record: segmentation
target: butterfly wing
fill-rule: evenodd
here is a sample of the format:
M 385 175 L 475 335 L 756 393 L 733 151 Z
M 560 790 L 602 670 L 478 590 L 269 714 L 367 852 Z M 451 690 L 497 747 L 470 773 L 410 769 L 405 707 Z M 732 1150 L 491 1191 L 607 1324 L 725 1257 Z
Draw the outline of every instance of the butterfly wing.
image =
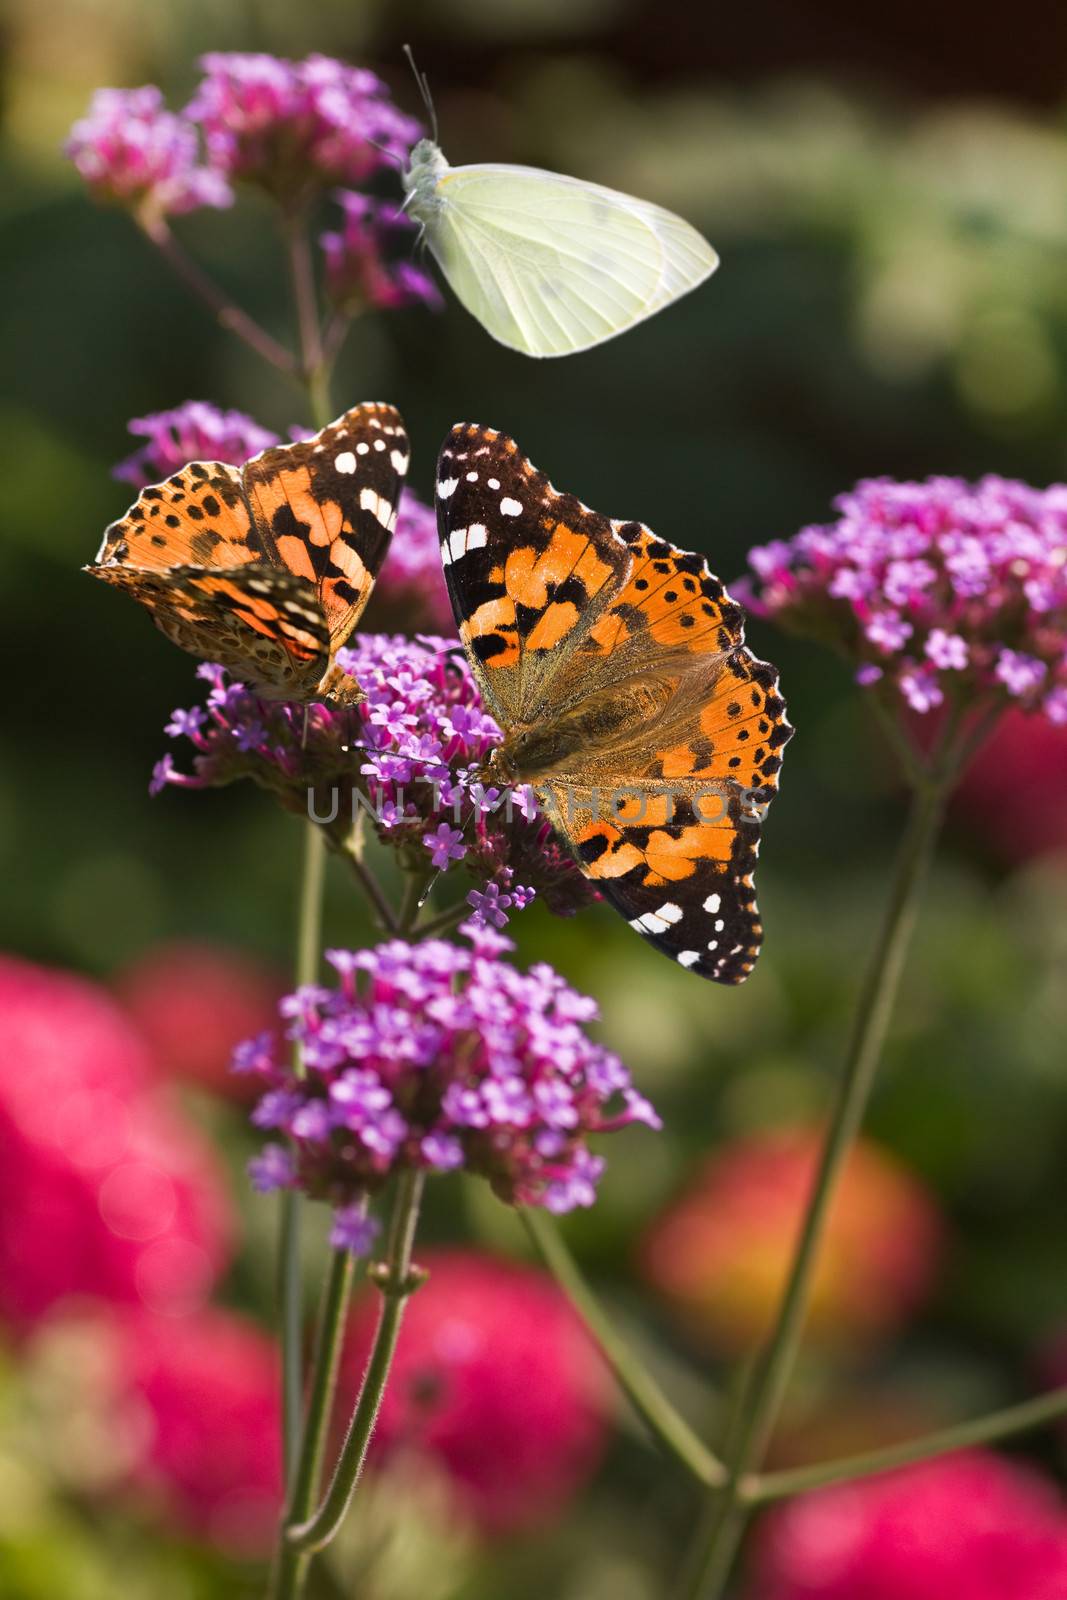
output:
M 332 653 L 348 640 L 366 605 L 395 527 L 399 500 L 410 457 L 409 443 L 399 414 L 391 405 L 368 403 L 357 406 L 309 440 L 265 450 L 243 467 L 243 483 L 267 556 L 314 586 L 329 630 Z
M 162 483 L 145 488 L 127 512 L 107 528 L 95 563 L 85 570 L 107 580 L 111 571 L 122 566 L 160 572 L 184 564 L 231 568 L 265 558 L 266 552 L 256 530 L 244 492 L 239 468 L 216 462 L 192 462 Z
M 533 168 L 505 165 L 481 165 L 447 169 L 436 186 L 437 206 L 425 215 L 428 243 L 458 299 L 503 344 L 532 356 L 559 356 L 590 348 L 628 329 L 701 283 L 718 265 L 717 255 L 697 231 L 670 212 L 599 185 Z
M 85 570 L 140 600 L 166 635 L 193 654 L 218 661 L 274 698 L 311 699 L 334 651 L 349 637 L 367 602 L 390 539 L 410 451 L 402 423 L 394 407 L 374 403 L 358 406 L 309 440 L 264 451 L 242 467 L 195 461 L 161 484 L 145 488 L 129 511 L 106 530 L 97 561 Z M 323 692 L 352 692 L 325 684 Z
M 752 880 L 762 818 L 778 784 L 782 748 L 791 735 L 774 668 L 756 659 L 743 643 L 743 614 L 699 555 L 678 550 L 640 524 L 611 521 L 556 491 L 505 436 L 475 426 L 454 428 L 442 451 L 437 494 L 443 560 L 460 633 L 489 704 L 509 735 L 518 726 L 560 728 L 571 751 L 538 786 L 545 796 L 557 830 L 586 873 L 638 931 L 684 966 L 721 982 L 739 982 L 751 971 L 762 937 Z M 566 738 L 571 729 L 612 728 L 610 738 Z
M 164 571 L 118 566 L 103 568 L 96 574 L 129 593 L 147 608 L 160 630 L 177 645 L 195 655 L 220 663 L 243 680 L 254 683 L 267 697 L 298 700 L 309 698 L 329 660 L 329 636 L 312 583 L 261 559 L 231 570 L 183 564 Z

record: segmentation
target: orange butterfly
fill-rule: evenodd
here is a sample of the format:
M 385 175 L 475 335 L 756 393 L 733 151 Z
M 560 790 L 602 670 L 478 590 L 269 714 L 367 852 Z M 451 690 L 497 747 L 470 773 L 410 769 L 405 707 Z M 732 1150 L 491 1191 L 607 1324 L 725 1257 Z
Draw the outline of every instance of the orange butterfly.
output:
M 97 560 L 84 570 L 134 595 L 169 639 L 193 654 L 220 663 L 267 698 L 301 701 L 328 698 L 354 703 L 363 693 L 335 664 L 336 651 L 348 640 L 366 605 L 393 532 L 410 453 L 401 417 L 391 405 L 367 403 L 355 407 L 307 441 L 267 449 L 239 468 L 215 462 L 193 462 L 161 484 L 144 489 L 127 514 L 107 528 Z
M 744 646 L 743 613 L 700 555 L 680 551 L 639 523 L 613 521 L 554 488 L 506 436 L 478 425 L 457 425 L 441 450 L 436 493 L 442 560 L 459 631 L 486 704 L 506 735 L 487 768 L 487 780 L 532 784 L 563 842 L 589 878 L 640 934 L 689 970 L 724 983 L 740 983 L 755 965 L 762 935 L 753 882 L 762 817 L 777 788 L 783 748 L 791 734 L 775 671 Z

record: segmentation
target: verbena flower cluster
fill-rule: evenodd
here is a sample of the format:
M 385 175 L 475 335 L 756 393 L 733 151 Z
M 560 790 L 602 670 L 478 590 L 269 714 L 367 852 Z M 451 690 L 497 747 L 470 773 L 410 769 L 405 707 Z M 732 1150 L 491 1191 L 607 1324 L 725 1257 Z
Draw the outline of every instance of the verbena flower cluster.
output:
M 405 161 L 410 147 L 421 131 L 417 122 L 396 110 L 385 84 L 375 74 L 314 53 L 298 63 L 265 54 L 211 53 L 201 58 L 204 77 L 185 113 L 202 128 L 210 164 L 227 178 L 257 184 L 287 203 L 326 183 L 359 184 L 379 170 Z
M 444 301 L 432 278 L 402 255 L 405 251 L 410 255 L 416 236 L 414 225 L 398 205 L 375 200 L 357 191 L 341 190 L 334 195 L 342 210 L 342 227 L 321 234 L 319 241 L 323 253 L 326 287 L 333 304 L 345 314 L 355 315 L 366 309 L 393 309 L 420 302 L 439 310 Z
M 164 479 L 196 459 L 238 465 L 281 441 L 276 434 L 261 426 L 246 414 L 236 410 L 221 410 L 207 401 L 187 401 L 177 407 L 131 420 L 127 425 L 129 433 L 145 440 L 143 445 L 113 468 L 111 475 L 139 490 Z
M 162 91 L 149 84 L 135 90 L 97 90 L 86 116 L 71 129 L 66 152 L 96 197 L 128 206 L 146 223 L 205 206 L 230 206 L 238 181 L 264 190 L 289 212 L 340 184 L 346 188 L 403 165 L 421 130 L 417 121 L 396 109 L 385 84 L 373 72 L 316 54 L 303 61 L 287 61 L 265 54 L 211 54 L 202 57 L 203 79 L 183 112 L 165 109 Z M 362 231 L 348 196 L 342 195 L 342 206 L 353 213 L 342 237 L 341 258 L 364 257 L 366 282 L 370 282 L 370 261 L 381 261 L 382 234 L 395 226 L 388 210 L 368 204 Z M 374 304 L 399 304 L 407 299 L 435 299 L 431 284 L 413 268 L 386 272 L 373 282 Z M 346 278 L 351 281 L 355 265 L 346 258 Z
M 405 870 L 428 877 L 460 863 L 479 885 L 469 898 L 478 918 L 496 926 L 539 894 L 551 911 L 568 915 L 595 895 L 537 810 L 532 790 L 504 791 L 480 786 L 473 772 L 500 739 L 500 729 L 482 707 L 477 686 L 460 651 L 443 638 L 357 634 L 353 647 L 338 653 L 338 662 L 360 685 L 368 698 L 357 707 L 305 706 L 263 700 L 216 665 L 201 665 L 197 674 L 211 684 L 205 705 L 174 711 L 165 731 L 190 742 L 194 752 L 191 773 L 180 773 L 169 754 L 155 767 L 151 788 L 156 794 L 169 784 L 190 788 L 217 786 L 248 777 L 274 794 L 287 810 L 319 820 L 336 850 L 358 852 L 360 829 L 368 826 L 399 855 Z
M 147 218 L 187 212 L 205 206 L 223 207 L 232 203 L 232 192 L 224 174 L 202 163 L 197 128 L 186 118 L 164 109 L 162 92 L 152 85 L 130 90 L 100 89 L 94 94 L 87 116 L 74 124 L 65 150 L 96 198 L 130 206 Z
M 486 1177 L 503 1200 L 561 1213 L 593 1202 L 604 1161 L 589 1150 L 588 1137 L 639 1122 L 660 1126 L 651 1105 L 635 1091 L 619 1058 L 587 1037 L 583 1025 L 596 1017 L 596 1003 L 572 990 L 548 965 L 538 964 L 524 975 L 499 957 L 513 946 L 494 931 L 466 924 L 472 950 L 432 939 L 414 945 L 397 939 L 371 950 L 326 952 L 340 980 L 339 987 L 305 986 L 282 1002 L 290 1038 L 299 1044 L 306 1075 L 297 1078 L 270 1035 L 251 1040 L 236 1053 L 235 1068 L 260 1075 L 266 1089 L 252 1115 L 257 1126 L 284 1135 L 287 1143 L 270 1143 L 250 1168 L 257 1188 L 298 1187 L 335 1207 L 334 1243 L 343 1246 L 366 1243 L 362 1202 L 400 1166 L 441 1173 L 461 1168 Z
M 753 549 L 749 559 L 758 580 L 747 600 L 756 612 L 840 646 L 856 661 L 860 684 L 891 684 L 914 712 L 929 713 L 954 695 L 970 701 L 991 691 L 1056 723 L 1067 723 L 1067 485 L 1041 490 L 990 475 L 974 484 L 941 476 L 923 482 L 865 481 L 834 503 L 841 516 L 834 524 L 804 528 L 794 538 Z

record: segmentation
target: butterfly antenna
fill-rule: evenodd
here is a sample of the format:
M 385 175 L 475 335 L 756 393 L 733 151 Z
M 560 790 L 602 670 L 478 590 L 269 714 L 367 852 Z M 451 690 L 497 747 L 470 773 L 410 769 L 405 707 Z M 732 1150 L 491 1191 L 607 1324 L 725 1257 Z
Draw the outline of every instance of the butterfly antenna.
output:
M 368 138 L 365 142 L 369 144 L 383 154 L 388 161 L 396 166 L 399 171 L 404 172 L 406 168 L 405 160 L 399 153 L 381 142 Z
M 430 90 L 427 76 L 419 70 L 410 45 L 404 44 L 403 51 L 413 72 L 424 107 L 429 117 L 433 142 L 437 145 L 439 131 L 436 111 Z

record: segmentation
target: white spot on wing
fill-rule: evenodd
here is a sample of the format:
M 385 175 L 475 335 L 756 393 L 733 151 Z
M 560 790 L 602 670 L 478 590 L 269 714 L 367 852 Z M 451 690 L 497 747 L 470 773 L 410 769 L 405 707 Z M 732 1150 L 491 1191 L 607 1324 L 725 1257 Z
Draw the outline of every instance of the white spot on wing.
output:
M 523 509 L 521 502 L 511 497 L 506 496 L 500 500 L 500 511 L 502 515 L 514 517 L 520 515 Z
M 700 957 L 700 952 L 689 950 L 684 950 L 679 952 L 676 958 L 678 963 L 687 968 L 691 967 L 699 961 Z
M 405 474 L 409 464 L 410 456 L 397 449 L 390 450 L 390 461 L 394 469 L 399 474 Z
M 351 451 L 345 451 L 337 455 L 334 459 L 334 466 L 337 472 L 344 474 L 354 473 L 356 469 L 356 455 Z
M 438 498 L 445 499 L 450 498 L 458 485 L 459 479 L 457 478 L 441 479 L 437 484 L 436 489 Z
M 393 509 L 391 502 L 381 496 L 374 490 L 365 486 L 360 492 L 360 508 L 369 511 L 382 526 L 388 528 Z
M 713 893 L 707 897 L 704 903 L 704 910 L 710 914 L 713 915 L 719 911 L 721 906 L 721 896 L 717 893 Z

